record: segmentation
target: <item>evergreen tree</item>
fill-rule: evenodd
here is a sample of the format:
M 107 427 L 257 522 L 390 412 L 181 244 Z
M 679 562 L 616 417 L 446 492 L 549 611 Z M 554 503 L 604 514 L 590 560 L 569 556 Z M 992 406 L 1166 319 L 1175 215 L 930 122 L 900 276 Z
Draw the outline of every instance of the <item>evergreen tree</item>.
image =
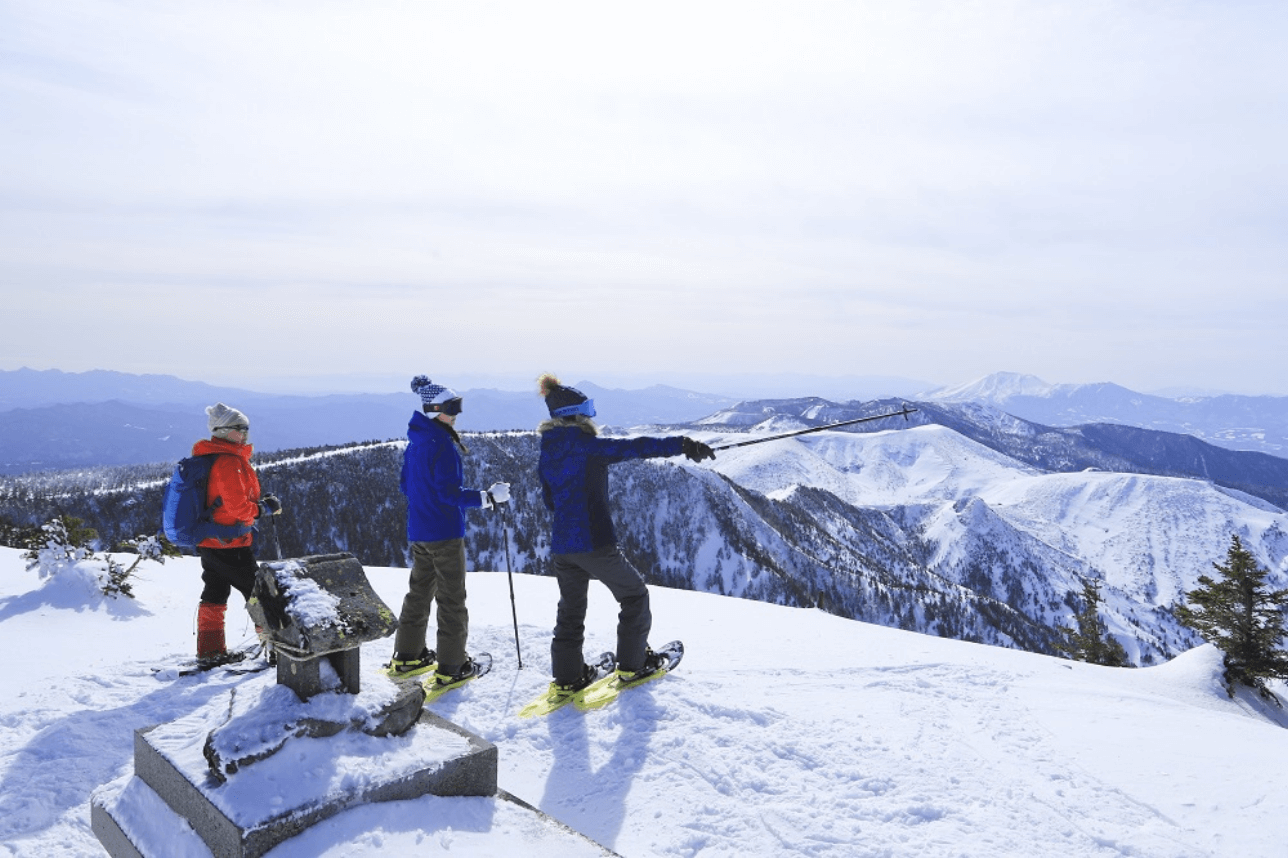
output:
M 39 544 L 43 533 L 42 529 L 34 525 L 27 525 L 16 522 L 5 516 L 0 516 L 0 545 L 16 548 L 29 549 Z
M 1254 557 L 1242 544 L 1238 535 L 1234 535 L 1224 565 L 1214 563 L 1214 568 L 1223 575 L 1220 581 L 1206 575 L 1199 577 L 1200 587 L 1186 594 L 1187 604 L 1176 607 L 1176 616 L 1184 624 L 1192 628 L 1224 653 L 1225 680 L 1228 693 L 1233 696 L 1236 682 L 1255 688 L 1266 698 L 1275 699 L 1264 682 L 1269 679 L 1288 679 L 1288 653 L 1279 648 L 1285 633 L 1284 607 L 1288 600 L 1288 589 L 1266 590 L 1265 582 L 1268 572 L 1259 566 Z
M 1082 608 L 1073 615 L 1077 628 L 1062 627 L 1058 629 L 1064 636 L 1063 648 L 1072 659 L 1100 665 L 1120 667 L 1129 665 L 1129 659 L 1123 646 L 1114 638 L 1108 634 L 1107 626 L 1099 616 L 1099 606 L 1102 601 L 1099 582 L 1087 580 L 1083 582 Z
M 117 549 L 134 553 L 139 556 L 127 567 L 122 567 L 110 554 L 105 557 L 105 573 L 101 581 L 101 588 L 104 594 L 111 597 L 122 596 L 134 598 L 130 578 L 143 560 L 149 560 L 162 564 L 170 557 L 180 556 L 181 552 L 161 535 L 151 536 L 141 535 L 134 539 L 123 542 Z
M 42 537 L 22 555 L 28 570 L 37 569 L 41 578 L 52 577 L 64 569 L 92 556 L 93 548 L 91 544 L 99 537 L 94 529 L 86 527 L 82 519 L 67 515 L 59 515 L 42 527 Z

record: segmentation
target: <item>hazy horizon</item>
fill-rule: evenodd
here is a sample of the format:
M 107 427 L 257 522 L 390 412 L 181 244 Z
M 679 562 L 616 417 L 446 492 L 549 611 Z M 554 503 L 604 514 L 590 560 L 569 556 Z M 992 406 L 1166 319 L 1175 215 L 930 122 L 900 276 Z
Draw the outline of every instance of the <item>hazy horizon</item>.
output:
M 909 397 L 955 386 L 896 376 L 874 376 L 864 375 L 830 376 L 797 373 L 728 375 L 665 373 L 658 377 L 648 373 L 593 372 L 589 371 L 560 374 L 565 384 L 589 382 L 607 389 L 640 390 L 658 385 L 698 393 L 748 399 L 818 396 L 825 398 L 848 398 L 847 390 L 860 390 L 860 398 Z M 374 394 L 407 393 L 409 379 L 392 373 L 337 375 L 259 377 L 223 382 L 178 376 L 171 373 L 143 373 L 177 378 L 184 381 L 267 394 L 294 395 Z M 461 391 L 490 389 L 506 392 L 534 392 L 536 374 L 510 373 L 464 373 L 437 376 L 446 384 Z M 1167 398 L 1228 395 L 1273 396 L 1269 394 L 1185 386 L 1132 391 Z M 76 372 L 53 367 L 41 368 L 23 366 L 3 373 L 24 369 L 36 372 L 58 372 L 75 375 L 97 372 L 125 372 L 103 368 Z M 1091 382 L 1072 382 L 1044 378 L 1039 380 L 1052 385 L 1109 383 L 1122 385 L 1110 378 Z M 1033 375 L 1003 370 L 963 382 L 971 383 L 996 374 Z
M 1005 369 L 1060 383 L 1111 381 L 1141 392 L 1178 387 L 1288 396 L 1280 342 L 1288 311 L 1288 110 L 1288 5 L 1190 0 L 1167 4 L 923 0 L 795 5 L 707 0 L 633 7 L 589 2 L 438 4 L 345 0 L 158 5 L 150 0 L 11 0 L 0 11 L 0 157 L 0 302 L 9 317 L 0 366 L 163 373 L 246 387 L 282 379 L 316 379 L 600 374 L 687 386 L 683 378 L 895 376 L 954 386 Z

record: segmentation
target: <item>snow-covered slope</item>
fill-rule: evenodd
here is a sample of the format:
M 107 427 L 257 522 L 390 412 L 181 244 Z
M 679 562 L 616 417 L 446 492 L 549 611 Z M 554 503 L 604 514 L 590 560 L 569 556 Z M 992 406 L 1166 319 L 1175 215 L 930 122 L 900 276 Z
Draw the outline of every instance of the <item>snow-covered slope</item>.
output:
M 1192 638 L 1172 617 L 1168 609 L 1224 556 L 1232 534 L 1239 535 L 1271 573 L 1276 586 L 1288 586 L 1288 514 L 1266 502 L 1199 480 L 1097 472 L 1045 474 L 938 425 L 864 434 L 828 431 L 723 452 L 711 467 L 735 482 L 774 498 L 789 500 L 804 486 L 824 490 L 855 507 L 884 510 L 932 547 L 924 563 L 931 573 L 1012 606 L 1038 622 L 1053 625 L 1068 622 L 1067 593 L 1080 591 L 1083 578 L 1103 582 L 1109 628 L 1137 658 L 1149 659 L 1184 648 Z
M 1037 474 L 1039 472 L 942 426 L 933 425 L 867 434 L 829 431 L 721 452 L 713 468 L 736 482 L 770 496 L 781 496 L 802 485 L 825 489 L 852 504 L 862 506 L 892 506 L 949 501 L 978 494 L 987 487 Z M 712 444 L 737 442 L 742 436 L 710 438 Z
M 1110 669 L 872 626 L 821 613 L 654 587 L 654 641 L 683 638 L 689 650 L 678 672 L 594 714 L 564 711 L 543 720 L 518 719 L 517 709 L 544 689 L 557 591 L 552 579 L 515 576 L 524 670 L 517 670 L 506 575 L 476 572 L 470 579 L 471 647 L 497 656 L 494 674 L 434 704 L 435 711 L 499 745 L 501 786 L 625 856 L 973 858 L 1123 856 L 1142 858 L 1270 858 L 1288 849 L 1288 798 L 1274 774 L 1288 767 L 1285 716 L 1244 695 L 1230 701 L 1219 686 L 1219 654 L 1205 645 L 1163 666 L 1138 670 Z M 133 729 L 178 717 L 239 685 L 272 681 L 266 675 L 158 680 L 150 668 L 173 662 L 193 647 L 192 619 L 201 584 L 195 558 L 144 567 L 135 603 L 97 604 L 77 580 L 39 583 L 13 550 L 0 548 L 0 645 L 8 654 L 0 709 L 0 853 L 28 858 L 98 856 L 103 853 L 87 827 L 92 792 L 130 774 Z M 269 858 L 370 858 L 392 854 L 552 857 L 567 846 L 491 799 L 428 799 L 351 810 L 274 849 Z M 139 824 L 177 858 L 203 855 L 174 817 L 159 811 Z M 596 587 L 590 608 L 588 651 L 612 647 L 615 605 Z M 402 599 L 406 570 L 370 568 L 367 575 L 388 604 Z M 235 595 L 229 622 L 233 640 L 251 635 Z M 389 655 L 384 640 L 363 648 L 367 669 Z
M 1041 475 L 990 485 L 979 496 L 1004 518 L 1053 547 L 1080 558 L 1102 573 L 1106 584 L 1152 605 L 1170 605 L 1195 585 L 1194 570 L 1207 574 L 1213 560 L 1223 559 L 1223 548 L 1235 532 L 1252 544 L 1262 560 L 1279 573 L 1288 572 L 1288 517 L 1281 511 L 1255 499 L 1224 491 L 1202 481 L 1126 474 L 1090 473 Z

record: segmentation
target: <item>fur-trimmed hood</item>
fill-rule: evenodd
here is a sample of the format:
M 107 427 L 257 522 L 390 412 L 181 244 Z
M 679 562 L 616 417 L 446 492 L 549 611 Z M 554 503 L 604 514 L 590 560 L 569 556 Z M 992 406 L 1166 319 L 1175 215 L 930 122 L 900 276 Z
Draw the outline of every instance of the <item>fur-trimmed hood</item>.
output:
M 576 426 L 589 435 L 596 436 L 600 433 L 599 426 L 590 418 L 583 415 L 575 415 L 571 417 L 550 418 L 544 421 L 537 427 L 537 433 L 542 434 L 554 428 Z

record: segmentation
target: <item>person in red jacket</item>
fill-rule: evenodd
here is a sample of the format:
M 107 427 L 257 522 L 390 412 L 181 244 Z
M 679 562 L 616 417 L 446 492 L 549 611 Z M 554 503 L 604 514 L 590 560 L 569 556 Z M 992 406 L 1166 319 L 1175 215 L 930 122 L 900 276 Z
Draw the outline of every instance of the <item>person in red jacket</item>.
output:
M 210 537 L 199 544 L 197 550 L 201 559 L 203 587 L 198 612 L 197 657 L 201 659 L 217 658 L 225 653 L 225 612 L 231 591 L 234 587 L 249 601 L 257 569 L 254 551 L 254 524 L 261 515 L 277 514 L 281 509 L 280 501 L 272 495 L 261 496 L 259 480 L 250 462 L 253 447 L 249 443 L 249 421 L 243 413 L 222 403 L 206 408 L 211 438 L 194 444 L 193 455 L 219 454 L 213 460 L 208 481 L 206 506 L 213 509 L 212 521 L 245 529 L 231 541 Z

